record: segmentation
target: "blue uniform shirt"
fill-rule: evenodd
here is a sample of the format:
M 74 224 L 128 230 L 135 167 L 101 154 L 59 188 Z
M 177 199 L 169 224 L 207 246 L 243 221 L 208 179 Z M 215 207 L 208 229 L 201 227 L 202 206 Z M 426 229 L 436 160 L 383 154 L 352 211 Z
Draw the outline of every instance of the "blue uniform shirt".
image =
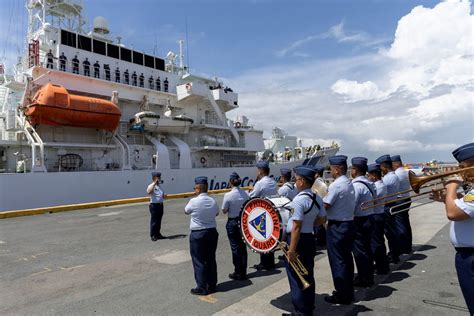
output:
M 293 224 L 293 220 L 302 221 L 301 233 L 313 233 L 313 228 L 316 217 L 322 217 L 326 216 L 326 212 L 324 207 L 323 200 L 318 195 L 313 193 L 309 188 L 298 193 L 290 204 L 290 207 L 293 209 L 293 213 L 290 215 L 286 231 L 291 234 Z M 301 194 L 305 192 L 317 197 L 316 200 L 320 207 L 319 209 L 315 204 L 312 207 L 313 201 L 310 197 L 305 194 Z M 310 209 L 310 206 L 311 210 L 305 214 L 304 213 Z
M 383 182 L 382 180 L 379 180 L 374 183 L 376 190 L 376 198 L 381 198 L 387 195 L 387 190 L 386 186 Z M 383 214 L 384 212 L 384 205 L 380 205 L 380 206 L 374 208 L 374 214 Z M 384 200 L 380 199 L 381 200 L 377 200 L 376 204 L 380 204 L 384 202 Z
M 395 173 L 394 171 L 391 171 L 384 175 L 382 180 L 386 186 L 388 195 L 396 193 L 400 191 L 399 188 L 399 181 L 398 177 Z
M 452 244 L 456 247 L 474 247 L 474 188 L 462 198 L 455 200 L 455 205 L 471 217 L 465 220 L 459 221 L 452 221 L 450 228 L 450 237 Z
M 191 215 L 190 226 L 190 230 L 199 230 L 212 228 L 216 228 L 216 221 L 215 217 L 218 215 L 219 211 L 216 201 L 206 193 L 201 193 L 196 197 L 191 199 L 187 204 L 185 208 L 185 213 Z
M 294 198 L 298 193 L 297 194 L 296 188 L 294 184 L 290 182 L 285 182 L 278 190 L 278 195 L 283 196 L 291 200 L 295 199 Z
M 277 183 L 271 178 L 267 176 L 262 177 L 259 181 L 255 183 L 254 189 L 250 192 L 249 196 L 252 198 L 257 197 L 266 197 L 278 195 L 277 187 Z
M 328 189 L 328 193 L 323 199 L 324 203 L 330 204 L 331 208 L 326 210 L 327 214 L 328 220 L 345 221 L 352 221 L 354 217 L 355 201 L 355 195 L 354 188 L 350 180 L 344 175 L 339 177 L 330 185 Z
M 223 199 L 222 208 L 224 214 L 227 213 L 229 218 L 234 218 L 239 217 L 243 205 L 249 198 L 248 193 L 244 191 L 238 187 L 233 187 L 231 191 L 225 194 Z
M 371 200 L 375 198 L 375 188 L 372 182 L 371 182 L 364 176 L 359 176 L 353 179 L 352 183 L 354 187 L 355 197 L 355 209 L 354 216 L 357 217 L 366 216 L 374 214 L 374 209 L 370 208 L 365 210 L 361 210 L 361 203 Z
M 164 193 L 164 192 L 160 186 L 158 185 L 154 185 L 154 183 L 152 183 L 148 186 L 154 186 L 154 188 L 151 194 L 150 195 L 150 203 L 163 203 Z
M 404 167 L 400 167 L 395 170 L 395 174 L 396 174 L 399 180 L 399 191 L 406 191 L 411 189 L 411 185 L 410 184 L 408 175 L 408 171 L 403 168 Z M 410 192 L 405 193 L 398 195 L 401 197 L 410 197 Z

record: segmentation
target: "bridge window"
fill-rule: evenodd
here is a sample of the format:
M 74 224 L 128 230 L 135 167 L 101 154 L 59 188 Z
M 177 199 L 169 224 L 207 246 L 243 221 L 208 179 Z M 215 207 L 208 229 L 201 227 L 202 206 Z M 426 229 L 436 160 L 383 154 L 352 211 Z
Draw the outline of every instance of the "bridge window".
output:
M 61 44 L 72 47 L 76 48 L 76 43 L 77 39 L 76 38 L 76 34 L 74 33 L 63 30 L 61 30 Z
M 93 42 L 93 52 L 99 54 L 104 55 L 105 57 L 106 53 L 106 46 L 105 42 L 104 42 L 97 40 L 94 39 Z
M 78 48 L 83 50 L 91 52 L 92 50 L 91 38 L 80 35 L 78 35 Z
M 121 60 L 129 62 L 132 62 L 131 51 L 131 50 L 122 47 L 121 46 L 120 51 Z
M 135 51 L 133 51 L 133 63 L 140 65 L 143 65 L 143 54 Z
M 145 57 L 145 66 L 147 67 L 154 68 L 154 57 L 147 55 L 143 56 Z
M 109 44 L 107 44 L 107 56 L 114 58 L 119 59 L 119 47 L 115 45 Z
M 159 58 L 155 58 L 155 69 L 161 70 L 164 71 L 165 69 L 165 61 L 163 59 Z

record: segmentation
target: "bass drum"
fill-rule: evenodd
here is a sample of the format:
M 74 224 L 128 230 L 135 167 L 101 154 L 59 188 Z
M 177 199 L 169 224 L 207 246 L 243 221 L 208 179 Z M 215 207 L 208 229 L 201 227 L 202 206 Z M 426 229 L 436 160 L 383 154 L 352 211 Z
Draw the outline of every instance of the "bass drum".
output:
M 242 237 L 244 241 L 252 251 L 259 253 L 268 253 L 272 251 L 277 247 L 282 238 L 281 229 L 283 228 L 282 217 L 279 210 L 291 201 L 285 197 L 263 198 L 256 197 L 249 200 L 243 205 L 240 220 L 240 225 Z

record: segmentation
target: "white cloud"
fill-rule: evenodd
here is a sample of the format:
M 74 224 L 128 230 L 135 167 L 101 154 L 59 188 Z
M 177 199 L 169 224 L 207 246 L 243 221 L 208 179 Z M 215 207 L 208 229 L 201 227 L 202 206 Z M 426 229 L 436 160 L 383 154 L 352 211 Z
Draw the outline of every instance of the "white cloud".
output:
M 260 122 L 265 131 L 270 131 L 272 126 L 277 125 L 294 135 L 325 140 L 338 139 L 342 145 L 342 152 L 351 156 L 365 155 L 372 159 L 383 153 L 403 154 L 406 161 L 420 161 L 433 159 L 452 160 L 451 151 L 459 145 L 474 141 L 474 113 L 473 42 L 472 21 L 469 3 L 455 1 L 447 3 L 443 2 L 432 8 L 417 7 L 399 21 L 392 44 L 386 49 L 375 53 L 341 59 L 321 60 L 307 59 L 304 63 L 256 69 L 230 81 L 240 93 L 240 109 L 236 112 L 247 115 L 255 122 Z M 344 38 L 340 27 L 332 30 L 333 38 Z M 291 53 L 304 45 L 304 41 L 290 48 L 285 54 Z

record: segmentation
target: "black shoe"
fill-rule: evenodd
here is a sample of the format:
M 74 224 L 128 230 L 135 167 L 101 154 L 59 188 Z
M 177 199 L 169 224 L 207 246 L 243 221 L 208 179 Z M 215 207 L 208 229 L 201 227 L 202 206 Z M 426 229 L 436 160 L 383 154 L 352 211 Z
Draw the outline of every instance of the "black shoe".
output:
M 196 295 L 208 295 L 208 291 L 204 290 L 205 289 L 196 288 L 192 288 L 190 291 L 191 294 Z
M 373 286 L 374 284 L 373 280 L 364 280 L 360 278 L 355 278 L 353 284 L 356 287 L 361 287 L 368 288 Z
M 157 238 L 155 236 L 151 236 L 151 240 L 153 241 L 157 241 Z
M 399 257 L 390 257 L 392 256 L 388 257 L 388 259 L 389 263 L 396 264 L 398 264 L 400 261 Z
M 344 300 L 338 297 L 336 293 L 335 295 L 333 292 L 333 295 L 324 297 L 324 300 L 327 302 L 332 304 L 347 305 L 351 304 L 353 300 Z
M 207 292 L 208 294 L 212 294 L 217 292 L 217 290 L 216 286 L 208 286 Z
M 260 264 L 255 264 L 253 267 L 257 270 L 259 271 L 265 269 L 265 266 L 263 264 L 259 263 Z
M 378 270 L 374 272 L 376 273 L 374 274 L 381 275 L 386 275 L 390 273 L 390 270 Z
M 246 275 L 242 275 L 235 272 L 232 273 L 228 275 L 230 279 L 236 280 L 239 281 L 247 280 L 247 276 Z

